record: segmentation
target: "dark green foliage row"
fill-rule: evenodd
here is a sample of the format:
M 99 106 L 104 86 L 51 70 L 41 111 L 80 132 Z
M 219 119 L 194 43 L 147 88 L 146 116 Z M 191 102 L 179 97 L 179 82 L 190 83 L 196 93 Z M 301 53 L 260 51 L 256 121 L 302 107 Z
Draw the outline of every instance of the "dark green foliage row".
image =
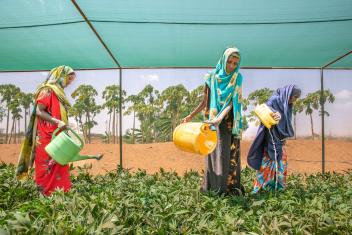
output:
M 162 170 L 157 174 L 149 175 L 142 171 L 132 174 L 125 170 L 108 173 L 104 176 L 93 177 L 84 172 L 73 178 L 74 189 L 68 193 L 57 192 L 52 196 L 47 198 L 40 195 L 32 181 L 21 183 L 14 179 L 14 166 L 2 164 L 0 168 L 0 234 L 154 234 L 230 234 L 234 232 L 242 232 L 254 234 L 348 234 L 352 232 L 352 170 L 343 174 L 330 173 L 305 176 L 299 175 L 293 175 L 288 178 L 288 187 L 286 191 L 275 193 L 264 193 L 257 195 L 250 194 L 254 172 L 248 169 L 243 170 L 242 179 L 248 194 L 244 197 L 228 196 L 218 196 L 212 193 L 205 195 L 198 192 L 201 179 L 198 173 L 190 172 L 181 178 L 174 173 L 167 173 Z

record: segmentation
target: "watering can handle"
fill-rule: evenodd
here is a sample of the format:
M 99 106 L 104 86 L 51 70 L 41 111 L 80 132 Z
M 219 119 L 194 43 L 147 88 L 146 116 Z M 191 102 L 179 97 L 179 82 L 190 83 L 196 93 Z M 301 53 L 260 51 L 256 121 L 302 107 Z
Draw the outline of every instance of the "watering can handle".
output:
M 61 129 L 65 129 L 71 131 L 77 138 L 80 142 L 80 148 L 83 148 L 84 144 L 83 141 L 78 134 L 69 127 L 67 126 L 64 127 L 58 128 L 53 132 L 52 137 L 52 141 L 57 135 L 56 136 L 57 132 L 61 130 Z
M 57 135 L 57 132 L 61 130 L 62 128 L 63 130 L 63 127 L 59 128 L 59 127 L 53 132 L 51 141 L 54 140 Z M 66 128 L 67 128 L 67 127 L 66 126 Z
M 204 124 L 208 124 L 210 129 L 214 131 L 215 129 L 216 131 L 216 126 L 213 124 L 208 123 L 207 121 L 203 121 Z

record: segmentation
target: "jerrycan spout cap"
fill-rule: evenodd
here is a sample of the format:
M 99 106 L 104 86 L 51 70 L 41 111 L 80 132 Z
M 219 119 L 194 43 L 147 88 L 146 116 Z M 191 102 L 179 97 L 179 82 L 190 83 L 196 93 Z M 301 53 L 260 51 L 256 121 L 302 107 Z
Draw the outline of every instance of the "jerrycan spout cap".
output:
M 209 131 L 209 130 L 214 131 L 216 131 L 216 126 L 213 124 L 211 124 L 206 121 L 202 122 L 205 124 L 203 126 L 202 124 L 201 130 L 203 133 Z

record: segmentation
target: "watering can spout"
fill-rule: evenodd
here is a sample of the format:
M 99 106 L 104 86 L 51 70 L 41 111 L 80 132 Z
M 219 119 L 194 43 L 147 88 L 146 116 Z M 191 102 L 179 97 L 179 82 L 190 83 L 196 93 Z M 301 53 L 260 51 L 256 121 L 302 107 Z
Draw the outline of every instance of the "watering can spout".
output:
M 103 154 L 97 155 L 79 155 L 79 154 L 75 156 L 72 160 L 73 161 L 79 161 L 83 160 L 92 159 L 100 160 L 103 156 Z

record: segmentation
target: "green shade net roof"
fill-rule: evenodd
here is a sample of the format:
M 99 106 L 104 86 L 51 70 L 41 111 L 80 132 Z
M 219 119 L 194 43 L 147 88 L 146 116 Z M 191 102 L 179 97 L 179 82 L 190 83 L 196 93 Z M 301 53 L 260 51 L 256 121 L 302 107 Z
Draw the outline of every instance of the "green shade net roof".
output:
M 238 46 L 242 55 L 242 66 L 255 67 L 319 67 L 352 50 L 352 0 L 346 0 L 280 0 L 272 1 L 252 0 L 224 1 L 196 0 L 119 0 L 115 1 L 101 0 L 97 1 L 77 0 L 77 2 L 122 67 L 201 67 L 214 66 L 222 52 L 228 46 Z M 1 0 L 0 5 L 0 71 L 47 70 L 61 64 L 66 64 L 76 68 L 107 68 L 116 67 L 112 59 L 71 1 L 63 0 Z M 337 67 L 352 67 L 352 55 L 333 65 Z

